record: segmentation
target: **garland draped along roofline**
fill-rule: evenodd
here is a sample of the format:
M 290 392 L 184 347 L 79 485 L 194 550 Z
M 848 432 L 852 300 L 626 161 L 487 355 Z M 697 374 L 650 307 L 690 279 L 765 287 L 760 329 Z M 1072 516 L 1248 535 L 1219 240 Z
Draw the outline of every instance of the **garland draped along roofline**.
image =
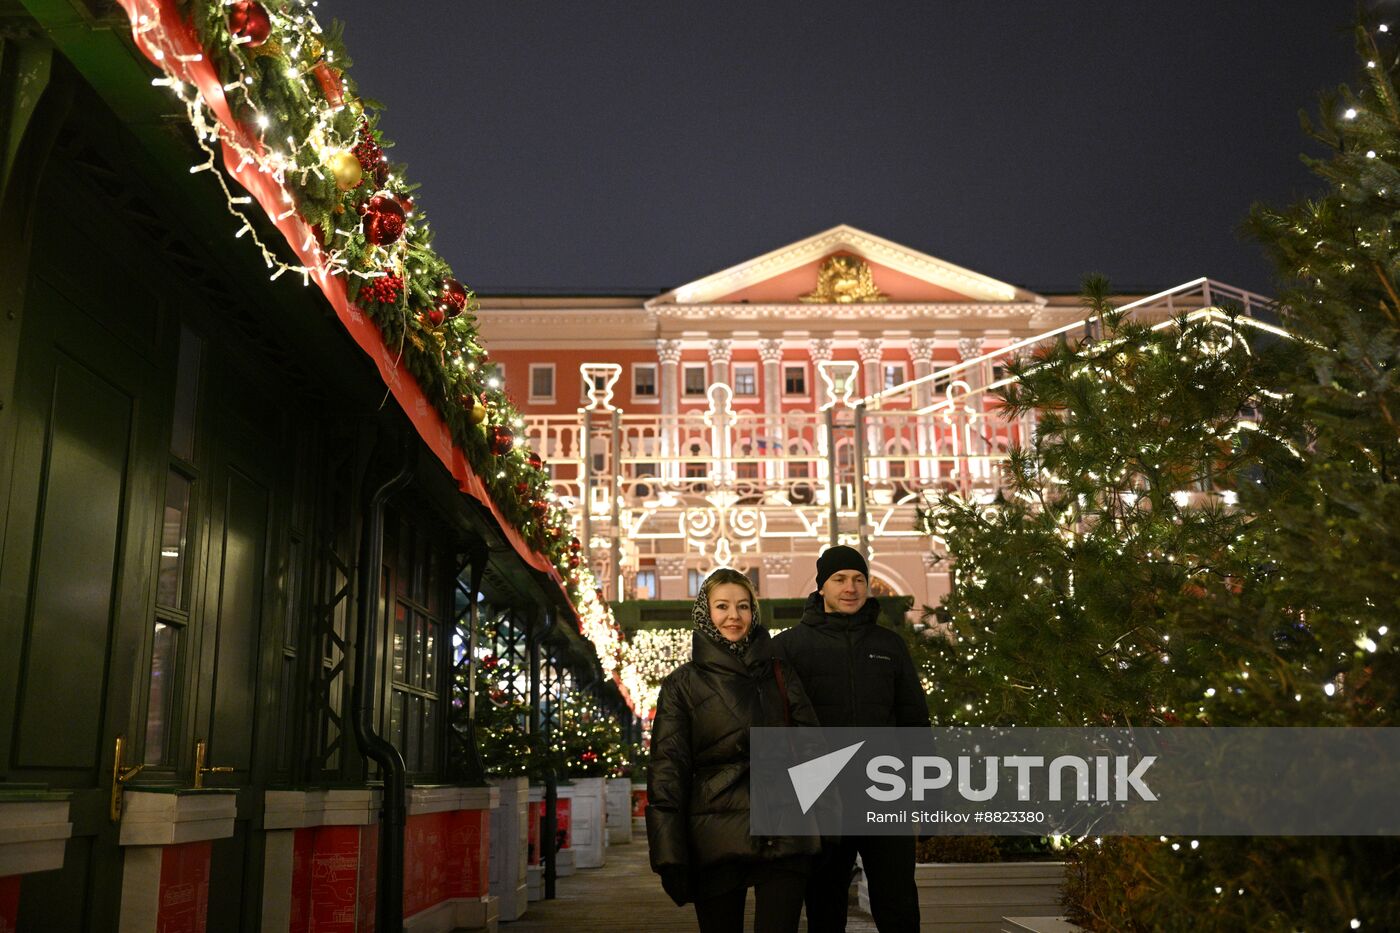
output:
M 572 535 L 570 515 L 552 496 L 542 464 L 513 433 L 524 423 L 487 368 L 488 355 L 475 327 L 476 296 L 452 278 L 450 266 L 430 248 L 431 232 L 399 168 L 388 163 L 372 107 L 355 96 L 338 30 L 323 31 L 307 4 L 296 0 L 117 0 L 128 16 L 136 48 L 164 74 L 151 83 L 169 87 L 184 106 L 206 160 L 190 169 L 215 175 L 237 224 L 235 238 L 250 235 L 275 279 L 290 272 L 320 290 L 358 346 L 373 360 L 384 382 L 425 443 L 465 493 L 489 509 L 520 559 L 551 578 L 569 598 L 579 631 L 595 647 L 603 669 L 635 712 L 647 688 L 633 664 L 625 663 L 623 638 Z M 291 248 L 293 264 L 259 238 L 258 225 L 241 208 L 254 202 Z M 219 169 L 219 165 L 248 195 L 236 194 Z

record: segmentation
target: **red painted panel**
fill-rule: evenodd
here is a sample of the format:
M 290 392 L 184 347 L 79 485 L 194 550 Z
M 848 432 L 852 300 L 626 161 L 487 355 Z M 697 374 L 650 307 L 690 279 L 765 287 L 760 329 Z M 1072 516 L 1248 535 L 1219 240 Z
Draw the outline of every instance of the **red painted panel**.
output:
M 478 810 L 464 810 L 453 813 L 453 850 L 462 854 L 461 874 L 456 876 L 460 881 L 460 887 L 448 896 L 476 898 L 485 896 L 489 889 L 490 823 L 488 811 Z
M 358 912 L 359 922 L 358 931 L 371 931 L 375 930 L 377 895 L 377 879 L 379 848 L 379 824 L 375 823 L 361 828 Z M 318 926 L 317 933 L 321 933 Z
M 631 789 L 631 798 L 632 816 L 635 818 L 645 818 L 645 814 L 648 801 L 648 794 L 645 786 Z
M 461 873 L 462 852 L 448 842 L 452 838 L 451 812 L 411 815 L 408 820 L 405 835 L 403 908 L 405 917 L 410 917 L 445 900 L 449 895 L 450 880 Z
M 541 859 L 540 840 L 544 806 L 543 801 L 529 801 L 528 806 L 528 836 L 527 865 L 540 865 Z
M 311 920 L 312 864 L 316 835 L 315 828 L 300 828 L 295 831 L 293 845 L 292 876 L 290 880 L 290 919 L 288 933 L 311 933 Z
M 159 888 L 156 933 L 205 933 L 207 919 L 211 850 L 212 842 L 204 841 L 186 844 L 167 846 L 163 848 Z
M 357 914 L 363 893 L 361 882 L 363 826 L 327 826 L 315 829 L 309 864 L 309 928 L 320 933 L 357 933 L 361 928 Z M 374 924 L 371 912 L 369 929 Z
M 0 879 L 0 933 L 16 933 L 18 928 L 17 921 L 21 875 L 8 876 Z
M 563 838 L 562 848 L 572 848 L 571 833 L 571 821 L 572 799 L 558 798 L 556 802 L 556 817 L 557 831 Z

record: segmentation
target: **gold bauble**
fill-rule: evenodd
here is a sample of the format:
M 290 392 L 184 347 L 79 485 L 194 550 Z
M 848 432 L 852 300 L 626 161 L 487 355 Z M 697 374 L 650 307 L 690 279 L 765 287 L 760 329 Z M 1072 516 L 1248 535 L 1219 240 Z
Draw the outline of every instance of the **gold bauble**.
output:
M 343 191 L 348 191 L 358 186 L 361 182 L 363 175 L 363 171 L 359 161 L 350 150 L 341 149 L 334 152 L 327 158 L 327 165 L 334 176 L 337 187 Z
M 487 413 L 487 409 L 480 401 L 476 401 L 471 408 L 469 412 L 469 417 L 471 425 L 479 425 L 485 420 Z

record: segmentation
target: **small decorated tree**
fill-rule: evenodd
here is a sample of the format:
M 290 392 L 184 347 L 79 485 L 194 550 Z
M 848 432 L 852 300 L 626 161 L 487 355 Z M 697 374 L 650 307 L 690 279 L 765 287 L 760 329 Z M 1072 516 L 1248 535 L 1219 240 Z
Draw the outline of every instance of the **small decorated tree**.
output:
M 487 773 L 496 776 L 518 776 L 528 774 L 534 744 L 528 730 L 529 705 L 509 688 L 515 675 L 496 655 L 487 654 L 479 660 L 477 673 L 476 714 L 478 746 Z
M 559 709 L 559 725 L 553 736 L 551 751 L 562 773 L 572 777 L 625 776 L 629 765 L 628 752 L 619 721 L 588 694 L 579 692 L 565 695 Z

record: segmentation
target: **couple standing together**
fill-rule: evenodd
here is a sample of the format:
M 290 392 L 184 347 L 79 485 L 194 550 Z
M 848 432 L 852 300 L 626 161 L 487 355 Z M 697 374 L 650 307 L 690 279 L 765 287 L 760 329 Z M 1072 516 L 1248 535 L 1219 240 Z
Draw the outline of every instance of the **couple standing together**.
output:
M 676 904 L 694 903 L 701 933 L 741 932 L 748 887 L 755 889 L 756 933 L 795 933 L 805 901 L 809 933 L 845 931 L 852 868 L 859 853 L 868 883 L 873 916 L 880 933 L 915 933 L 919 927 L 913 837 L 760 837 L 750 835 L 749 728 L 769 726 L 928 726 L 927 703 L 907 647 L 895 632 L 878 626 L 879 602 L 868 595 L 868 566 L 858 550 L 838 545 L 825 551 L 817 561 L 816 590 L 809 596 L 801 623 L 773 638 L 757 620 L 756 590 L 746 576 L 729 568 L 715 571 L 703 582 L 693 610 L 692 658 L 663 680 L 652 730 L 647 819 L 651 866 Z

